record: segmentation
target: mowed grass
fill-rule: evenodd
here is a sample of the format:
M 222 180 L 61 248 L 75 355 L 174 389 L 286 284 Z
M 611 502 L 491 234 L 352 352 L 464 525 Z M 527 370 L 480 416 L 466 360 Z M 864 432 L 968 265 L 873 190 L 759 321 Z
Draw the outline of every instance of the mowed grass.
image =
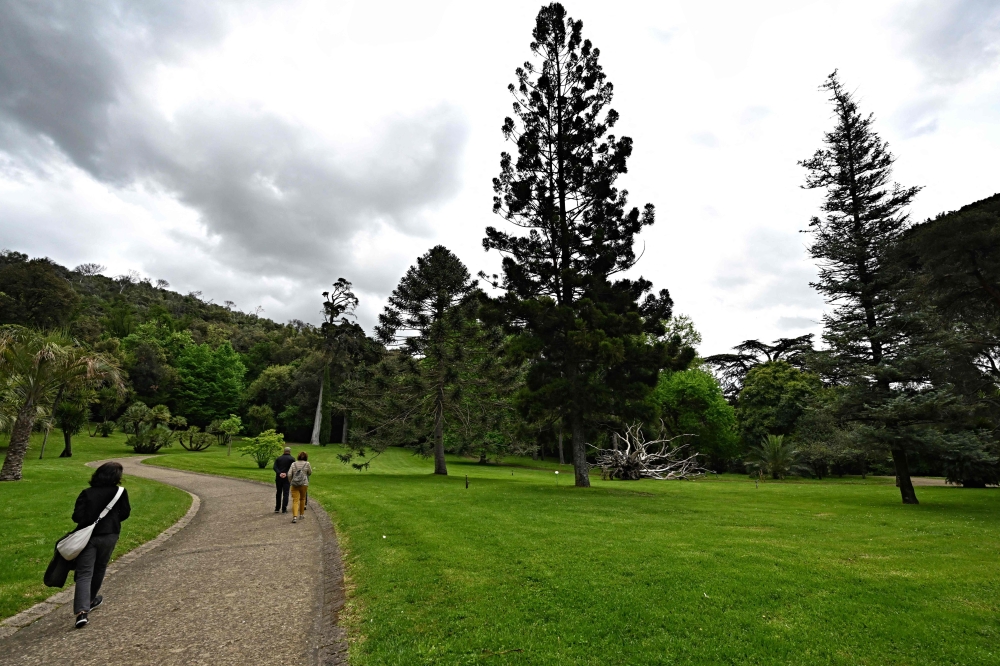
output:
M 595 482 L 592 489 L 575 489 L 570 469 L 520 460 L 521 466 L 482 466 L 470 461 L 450 458 L 448 477 L 433 476 L 431 463 L 402 450 L 389 450 L 360 473 L 335 460 L 336 447 L 295 446 L 309 452 L 314 469 L 309 496 L 320 500 L 334 518 L 346 556 L 351 597 L 344 617 L 351 634 L 351 664 L 1000 664 L 1000 491 L 918 487 L 920 506 L 903 506 L 891 480 L 762 483 L 735 476 L 692 482 Z M 271 470 L 258 470 L 253 462 L 215 447 L 200 454 L 175 449 L 149 463 L 269 481 Z M 280 563 L 293 578 L 295 563 Z
M 86 435 L 74 437 L 72 458 L 57 458 L 63 447 L 62 434 L 55 430 L 49 437 L 44 460 L 38 460 L 42 437 L 34 434 L 26 457 L 21 481 L 0 483 L 0 619 L 13 615 L 59 591 L 42 585 L 42 576 L 52 556 L 55 541 L 75 526 L 71 518 L 77 496 L 87 485 L 93 469 L 85 466 L 88 461 L 131 455 L 132 451 L 124 446 L 124 435 L 116 434 L 108 438 L 91 438 Z M 190 506 L 191 497 L 179 489 L 152 481 L 126 475 L 123 485 L 128 490 L 132 511 L 130 519 L 122 523 L 122 532 L 114 553 L 116 558 L 154 537 L 183 516 Z M 4 434 L 0 444 L 0 456 L 5 456 L 8 438 Z M 72 584 L 72 574 L 66 583 Z

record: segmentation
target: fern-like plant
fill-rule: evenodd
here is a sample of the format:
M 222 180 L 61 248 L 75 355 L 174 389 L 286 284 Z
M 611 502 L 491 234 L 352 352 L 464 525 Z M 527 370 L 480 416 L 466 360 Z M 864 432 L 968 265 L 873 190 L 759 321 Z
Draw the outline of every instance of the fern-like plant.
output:
M 784 435 L 767 435 L 758 446 L 751 449 L 746 462 L 749 468 L 755 472 L 769 475 L 776 480 L 785 478 L 789 473 L 798 473 L 807 471 L 806 467 L 800 463 L 798 453 L 794 448 L 791 441 L 785 441 Z

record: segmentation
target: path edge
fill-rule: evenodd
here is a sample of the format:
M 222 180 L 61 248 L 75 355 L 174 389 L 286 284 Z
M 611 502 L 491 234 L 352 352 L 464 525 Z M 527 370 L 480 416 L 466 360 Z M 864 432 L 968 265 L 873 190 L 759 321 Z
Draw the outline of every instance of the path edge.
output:
M 73 600 L 75 581 L 73 586 L 68 587 L 25 610 L 0 622 L 0 640 L 15 634 L 21 629 L 31 624 Z M 192 499 L 190 507 L 182 517 L 155 537 L 133 549 L 112 562 L 107 569 L 106 576 L 114 575 L 121 567 L 132 563 L 146 553 L 161 545 L 179 531 L 188 525 L 198 512 L 201 502 L 200 498 L 195 494 L 187 492 Z

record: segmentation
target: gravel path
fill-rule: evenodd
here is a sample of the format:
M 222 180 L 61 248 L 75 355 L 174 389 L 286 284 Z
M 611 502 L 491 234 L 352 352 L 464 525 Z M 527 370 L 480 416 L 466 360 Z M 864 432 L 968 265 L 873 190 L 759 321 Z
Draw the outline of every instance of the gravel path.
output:
M 90 624 L 82 630 L 73 629 L 72 604 L 65 605 L 0 642 L 0 663 L 21 665 L 60 664 L 142 665 L 207 664 L 345 664 L 342 636 L 333 625 L 342 599 L 342 579 L 335 535 L 322 508 L 311 505 L 303 522 L 291 524 L 291 514 L 273 514 L 274 489 L 263 484 L 142 465 L 135 459 L 120 459 L 126 473 L 171 484 L 198 496 L 202 504 L 189 525 L 162 544 L 108 578 L 101 592 L 106 602 L 90 614 Z

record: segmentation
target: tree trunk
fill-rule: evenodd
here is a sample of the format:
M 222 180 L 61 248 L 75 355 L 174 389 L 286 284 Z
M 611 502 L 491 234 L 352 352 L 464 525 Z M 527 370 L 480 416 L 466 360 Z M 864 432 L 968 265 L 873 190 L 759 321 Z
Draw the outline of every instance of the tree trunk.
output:
M 480 452 L 480 457 L 478 463 L 481 464 L 487 464 L 487 457 L 485 452 Z
M 563 429 L 560 423 L 560 428 L 558 434 L 558 443 L 559 465 L 566 465 L 564 454 L 563 439 Z
M 68 430 L 63 430 L 64 442 L 64 449 L 61 453 L 59 457 L 64 458 L 72 457 L 72 446 L 71 442 L 72 438 L 72 432 Z
M 322 423 L 323 384 L 321 380 L 318 399 L 314 419 L 314 423 L 310 440 L 310 444 L 319 445 L 320 441 L 320 434 Z
M 589 472 L 589 466 L 586 460 L 586 444 L 581 420 L 579 415 L 573 415 L 571 419 L 572 444 L 573 462 L 575 474 L 575 485 L 578 487 L 590 487 Z
M 435 408 L 434 447 L 434 474 L 447 475 L 447 471 L 443 441 L 443 387 L 439 387 Z
M 36 413 L 33 405 L 29 403 L 19 411 L 14 425 L 12 429 L 7 452 L 0 474 L 0 481 L 21 480 L 23 462 L 29 443 L 31 431 L 34 424 Z
M 901 449 L 892 449 L 892 455 L 895 466 L 898 485 L 900 489 L 903 504 L 919 504 L 911 481 L 906 452 Z
M 42 447 L 41 445 L 39 460 L 43 459 L 44 453 L 46 447 L 47 439 L 51 429 L 46 427 L 43 437 Z
M 342 432 L 341 443 L 346 445 L 348 436 L 348 415 L 346 411 L 343 416 Z

